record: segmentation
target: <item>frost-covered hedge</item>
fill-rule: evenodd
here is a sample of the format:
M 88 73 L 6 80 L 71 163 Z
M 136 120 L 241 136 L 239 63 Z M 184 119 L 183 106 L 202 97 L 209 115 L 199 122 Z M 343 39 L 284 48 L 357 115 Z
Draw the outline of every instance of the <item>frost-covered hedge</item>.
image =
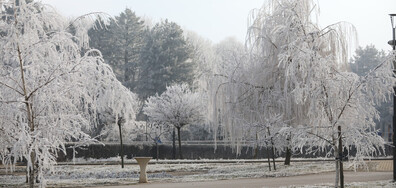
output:
M 252 159 L 255 151 L 250 147 L 242 147 L 242 153 L 237 157 L 235 151 L 232 147 L 224 145 L 217 145 L 217 149 L 215 150 L 213 145 L 209 144 L 201 144 L 197 145 L 183 145 L 184 159 L 189 159 Z M 119 156 L 120 148 L 119 144 L 108 144 L 104 145 L 100 144 L 94 144 L 83 148 L 76 149 L 77 153 L 75 155 L 76 158 L 94 158 L 98 159 L 103 158 L 107 158 Z M 146 144 L 142 145 L 126 144 L 124 146 L 124 154 L 129 158 L 137 156 L 147 156 L 155 158 L 156 154 L 156 148 L 154 145 Z M 162 144 L 159 147 L 159 159 L 173 159 L 172 145 Z M 305 157 L 309 158 L 318 157 L 325 157 L 325 152 L 313 154 L 306 154 L 304 150 L 303 152 L 295 152 L 292 157 Z M 58 161 L 71 161 L 73 157 L 73 150 L 70 148 L 74 145 L 68 144 L 67 155 L 61 155 L 58 157 Z M 258 153 L 258 158 L 267 158 L 267 148 L 259 148 Z M 386 152 L 388 156 L 391 155 L 392 151 L 390 147 L 386 147 Z M 354 149 L 351 149 L 351 156 L 355 153 Z M 284 157 L 284 154 L 280 154 L 276 157 Z

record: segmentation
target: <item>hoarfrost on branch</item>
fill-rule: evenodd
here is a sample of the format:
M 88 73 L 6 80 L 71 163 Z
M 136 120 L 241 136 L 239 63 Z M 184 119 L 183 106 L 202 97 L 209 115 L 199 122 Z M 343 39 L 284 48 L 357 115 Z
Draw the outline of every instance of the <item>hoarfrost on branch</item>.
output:
M 104 63 L 100 52 L 94 49 L 89 49 L 86 32 L 88 28 L 80 23 L 87 21 L 82 17 L 78 18 L 71 24 L 49 7 L 37 2 L 13 1 L 2 1 L 0 9 L 1 13 L 0 28 L 0 118 L 0 158 L 3 163 L 11 166 L 19 160 L 26 160 L 30 182 L 37 178 L 45 186 L 43 172 L 52 169 L 59 152 L 66 152 L 65 143 L 69 141 L 89 142 L 94 140 L 84 133 L 82 129 L 88 130 L 92 128 L 98 113 L 110 107 L 114 116 L 121 116 L 128 121 L 134 121 L 136 104 L 136 97 L 116 79 L 110 67 Z M 31 175 L 37 173 L 37 177 Z

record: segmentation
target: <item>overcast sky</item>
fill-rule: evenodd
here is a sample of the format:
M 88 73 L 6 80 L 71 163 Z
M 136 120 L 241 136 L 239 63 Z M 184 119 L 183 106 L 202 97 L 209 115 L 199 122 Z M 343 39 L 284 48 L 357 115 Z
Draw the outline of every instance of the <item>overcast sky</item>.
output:
M 43 2 L 51 5 L 57 9 L 61 14 L 67 17 L 73 17 L 85 14 L 85 13 L 101 11 L 114 16 L 129 8 L 136 12 L 137 16 L 144 16 L 153 19 L 155 22 L 166 18 L 177 23 L 185 29 L 194 31 L 200 35 L 211 40 L 216 43 L 227 37 L 233 36 L 244 42 L 247 25 L 247 18 L 250 11 L 255 8 L 260 8 L 265 0 L 42 0 Z M 386 42 L 392 39 L 392 31 L 389 13 L 396 13 L 396 0 L 318 0 L 320 8 L 319 23 L 321 27 L 340 21 L 346 21 L 352 23 L 356 27 L 358 34 L 359 45 L 364 46 L 369 44 L 373 44 L 378 48 L 387 51 L 392 48 Z

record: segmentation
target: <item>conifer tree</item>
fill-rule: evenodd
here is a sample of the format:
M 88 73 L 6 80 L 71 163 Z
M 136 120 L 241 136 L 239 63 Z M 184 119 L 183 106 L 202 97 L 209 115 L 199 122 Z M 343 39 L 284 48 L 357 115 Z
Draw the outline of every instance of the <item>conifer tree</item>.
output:
M 191 54 L 191 50 L 189 45 L 183 35 L 183 30 L 176 23 L 166 20 L 157 24 L 148 32 L 147 32 L 145 44 L 141 55 L 142 61 L 137 92 L 140 98 L 144 99 L 157 93 L 161 93 L 165 91 L 167 86 L 176 83 L 186 83 L 191 84 L 193 80 L 193 73 L 194 65 L 190 58 Z

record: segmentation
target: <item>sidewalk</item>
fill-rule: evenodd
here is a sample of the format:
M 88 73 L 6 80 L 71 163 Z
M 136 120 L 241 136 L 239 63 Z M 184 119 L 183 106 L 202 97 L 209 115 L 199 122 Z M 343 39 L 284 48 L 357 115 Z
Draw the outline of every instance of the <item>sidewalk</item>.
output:
M 198 182 L 167 183 L 165 182 L 156 182 L 144 184 L 140 184 L 124 186 L 116 186 L 96 187 L 99 188 L 135 188 L 139 187 L 144 188 L 186 188 L 184 187 L 193 188 L 203 188 L 201 187 L 210 188 L 252 188 L 275 187 L 295 185 L 299 186 L 306 185 L 321 185 L 326 184 L 330 186 L 334 184 L 335 178 L 334 172 L 330 173 L 325 173 L 308 175 L 287 177 L 271 178 L 245 179 L 221 180 L 216 181 Z M 393 176 L 392 177 L 392 172 L 345 172 L 345 183 L 358 182 L 380 181 L 387 180 L 391 180 Z
M 371 160 L 373 161 L 368 161 L 367 164 L 369 171 L 380 172 L 393 172 L 393 160 Z M 366 170 L 365 168 L 364 170 Z
M 383 171 L 392 172 L 393 170 L 393 161 L 391 160 L 384 160 L 382 161 L 378 161 L 378 165 L 376 171 Z

